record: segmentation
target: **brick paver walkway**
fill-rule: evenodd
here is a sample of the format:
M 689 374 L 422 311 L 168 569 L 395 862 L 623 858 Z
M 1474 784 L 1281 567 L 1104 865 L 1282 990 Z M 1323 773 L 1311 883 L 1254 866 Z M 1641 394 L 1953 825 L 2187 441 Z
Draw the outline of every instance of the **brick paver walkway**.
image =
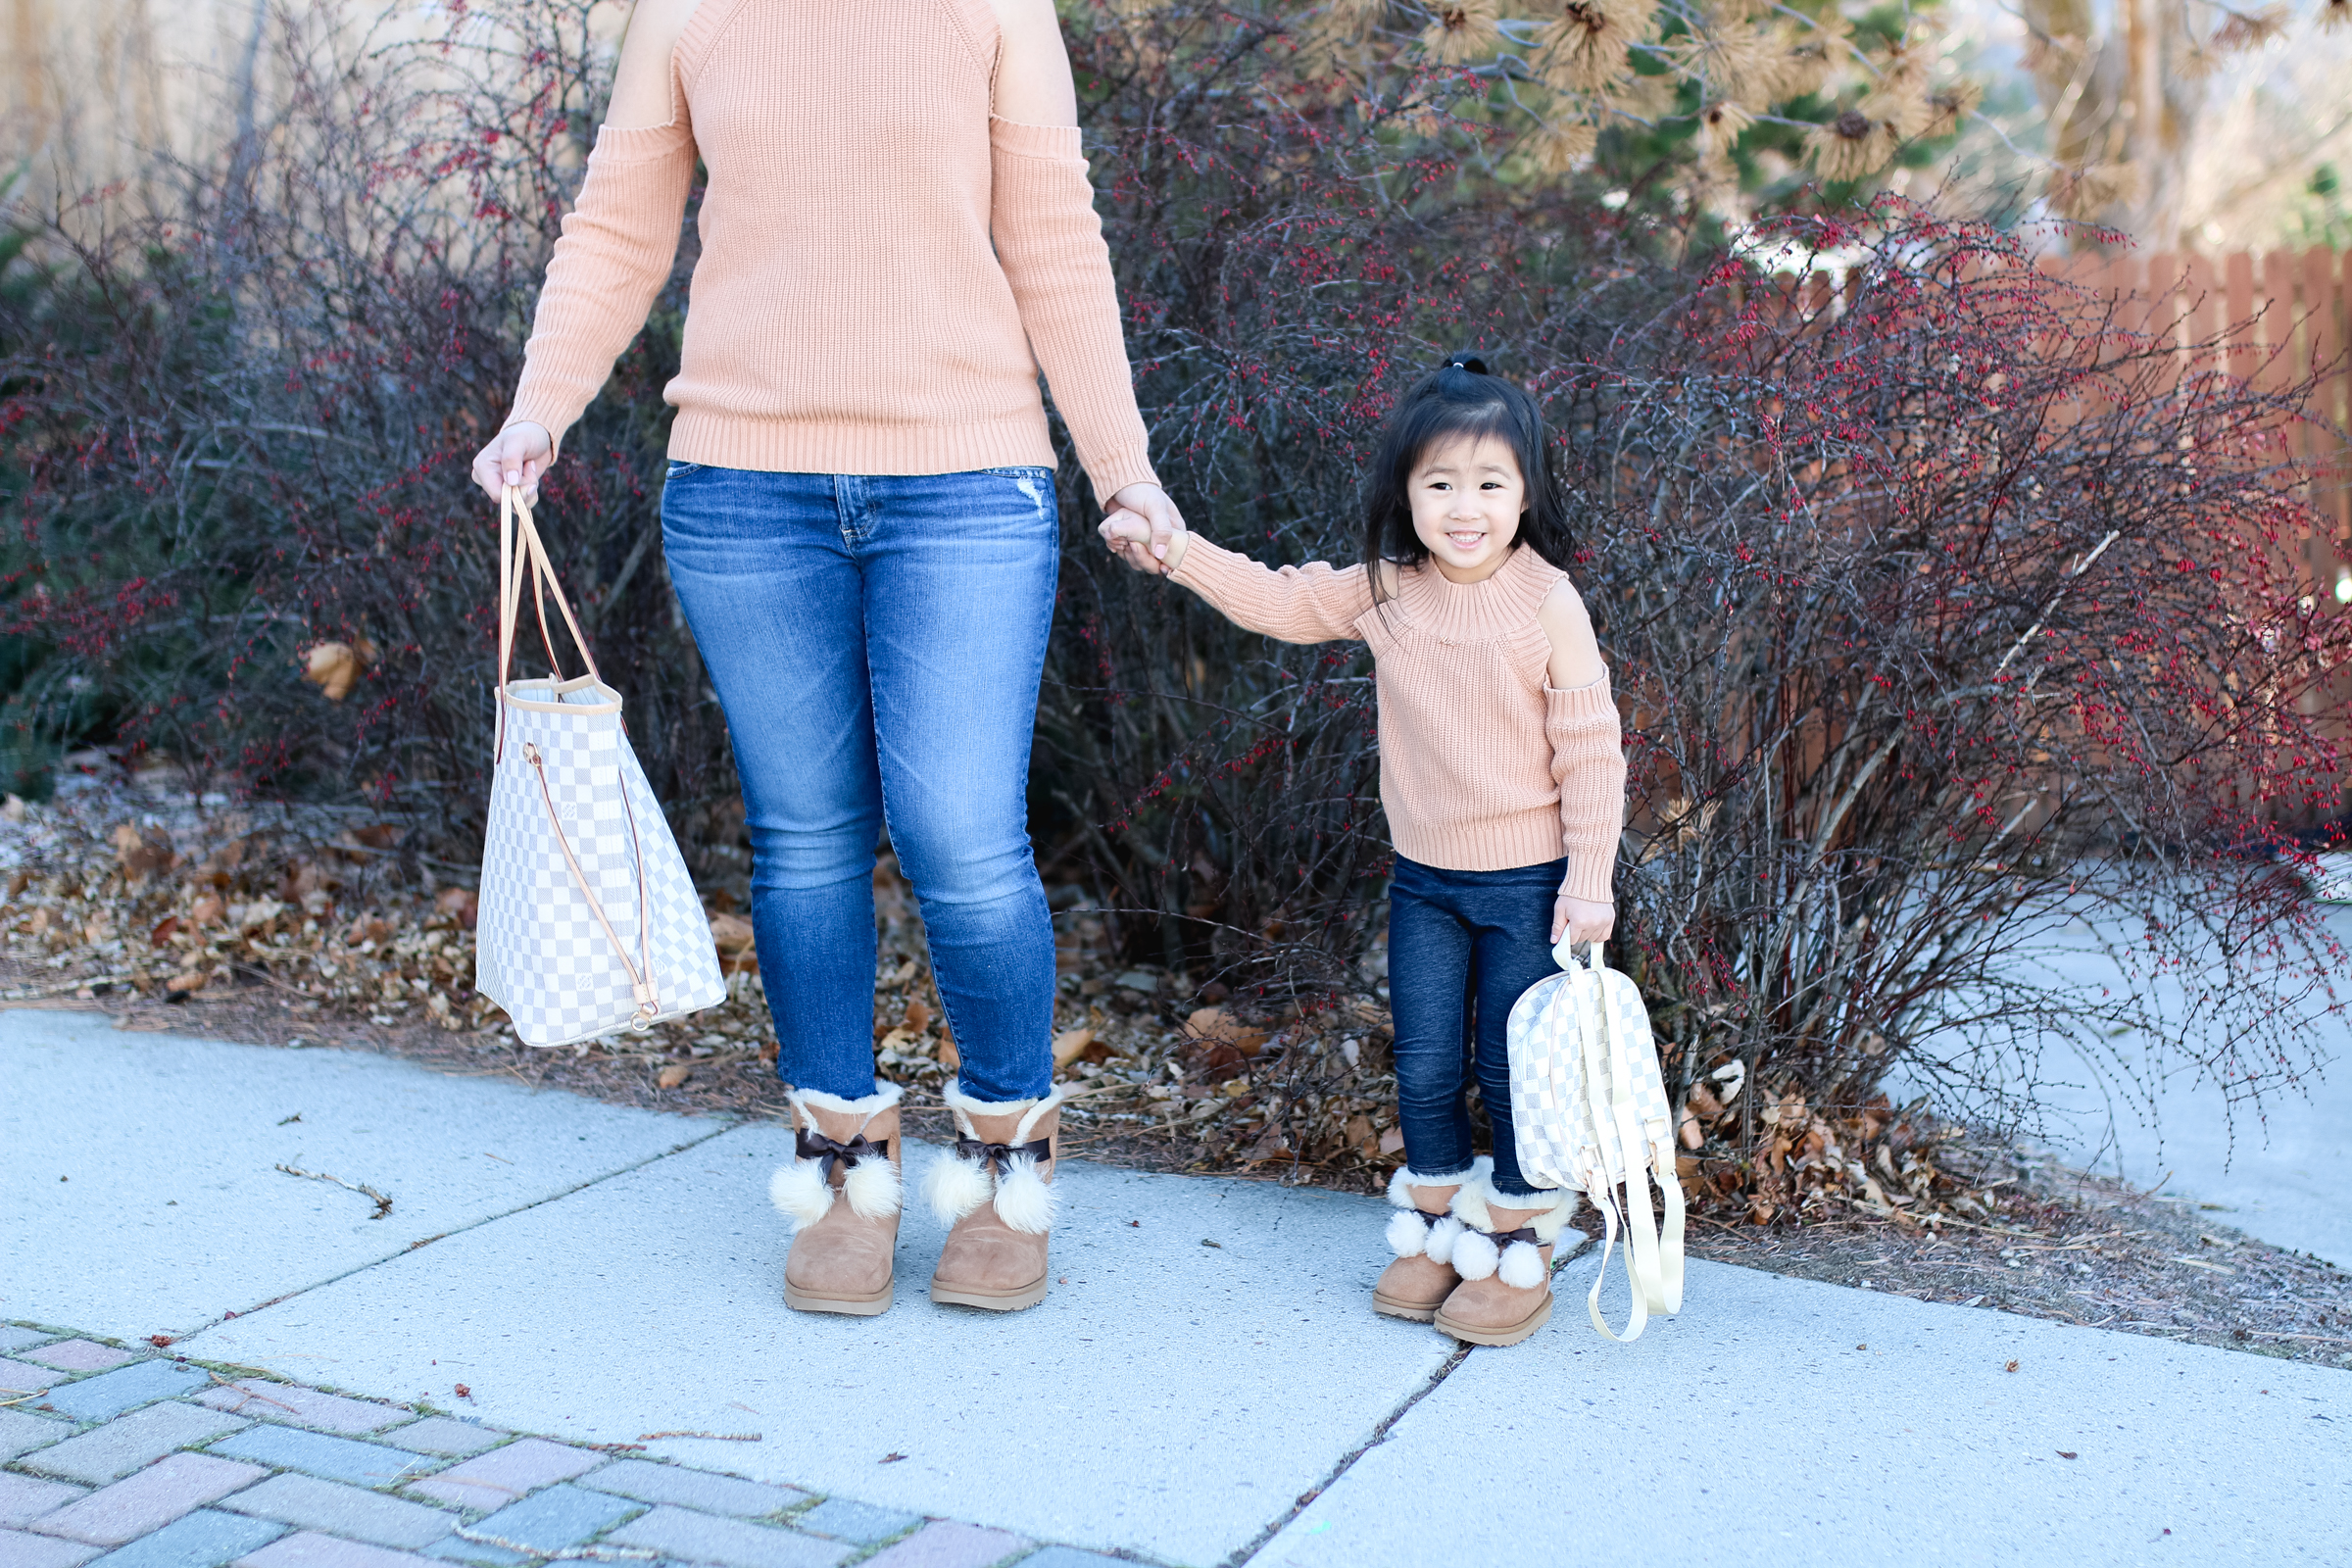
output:
M 695 1568 L 1114 1568 L 1120 1559 L 964 1524 L 632 1456 L 623 1446 L 582 1448 L 408 1407 L 354 1398 L 40 1328 L 0 1325 L 0 1568 L 527 1568 L 556 1559 Z

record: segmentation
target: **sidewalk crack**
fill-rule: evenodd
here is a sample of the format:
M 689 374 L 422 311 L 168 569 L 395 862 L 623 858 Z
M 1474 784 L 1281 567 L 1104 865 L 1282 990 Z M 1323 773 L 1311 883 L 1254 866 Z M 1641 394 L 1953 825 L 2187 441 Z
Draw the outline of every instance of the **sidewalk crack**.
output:
M 1423 1384 L 1377 1424 L 1369 1438 L 1344 1455 L 1316 1485 L 1300 1494 L 1287 1510 L 1263 1527 L 1255 1537 L 1224 1560 L 1219 1568 L 1243 1568 L 1310 1504 L 1339 1481 L 1359 1458 L 1386 1441 L 1394 1426 L 1464 1362 L 1474 1347 L 1462 1343 L 1436 1368 Z
M 735 1120 L 629 1164 L 604 1172 L 566 1188 L 441 1233 L 419 1239 L 383 1257 L 372 1259 L 243 1309 L 220 1314 L 172 1339 L 174 1344 L 184 1343 L 230 1320 L 246 1317 L 383 1265 L 395 1262 L 427 1246 L 568 1198 L 593 1187 L 683 1153 L 727 1133 L 752 1124 L 749 1120 Z

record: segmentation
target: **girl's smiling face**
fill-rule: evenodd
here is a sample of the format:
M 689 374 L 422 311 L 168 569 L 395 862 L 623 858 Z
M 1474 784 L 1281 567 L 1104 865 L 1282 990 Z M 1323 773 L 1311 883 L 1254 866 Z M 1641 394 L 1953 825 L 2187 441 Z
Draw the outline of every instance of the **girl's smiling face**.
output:
M 1516 538 L 1526 503 L 1526 485 L 1511 445 L 1492 435 L 1463 436 L 1432 443 L 1416 463 L 1408 485 L 1415 535 L 1429 549 L 1434 565 L 1450 581 L 1467 584 L 1484 580 L 1501 566 Z

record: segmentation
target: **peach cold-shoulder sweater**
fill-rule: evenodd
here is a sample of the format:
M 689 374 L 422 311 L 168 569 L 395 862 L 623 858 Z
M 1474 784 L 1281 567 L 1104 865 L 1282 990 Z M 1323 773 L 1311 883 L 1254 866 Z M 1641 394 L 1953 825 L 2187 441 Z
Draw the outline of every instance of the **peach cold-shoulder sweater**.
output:
M 991 113 L 999 29 L 987 0 L 703 0 L 672 52 L 670 122 L 655 128 L 603 128 L 549 267 L 510 422 L 536 421 L 559 439 L 596 395 L 668 276 L 698 158 L 708 172 L 679 372 L 664 394 L 677 408 L 669 454 L 678 461 L 772 471 L 919 474 L 1055 463 L 1036 377 L 1041 365 L 1099 497 L 1154 477 L 1130 379 L 1113 283 L 1077 128 L 1011 123 Z
M 1477 584 L 1456 584 L 1431 565 L 1399 569 L 1396 596 L 1375 608 L 1365 567 L 1317 564 L 1275 570 L 1189 534 L 1174 577 L 1242 626 L 1294 643 L 1363 639 L 1375 655 L 1383 801 L 1397 854 L 1445 869 L 1487 871 L 1569 859 L 1563 892 L 1595 902 L 1611 902 L 1613 869 L 1623 821 L 1626 772 L 1618 712 L 1606 677 L 1567 692 L 1548 687 L 1550 645 L 1537 612 L 1563 573 L 1529 548 L 1516 548 L 1494 574 Z

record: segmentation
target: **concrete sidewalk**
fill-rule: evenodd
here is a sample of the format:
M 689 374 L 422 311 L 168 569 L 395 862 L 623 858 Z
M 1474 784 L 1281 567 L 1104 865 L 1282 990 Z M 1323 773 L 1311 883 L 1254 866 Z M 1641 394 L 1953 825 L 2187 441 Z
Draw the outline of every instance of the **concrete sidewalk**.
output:
M 274 1051 L 117 1032 L 88 1014 L 0 1012 L 0 1318 L 137 1343 L 160 1333 L 194 1359 L 244 1365 L 373 1400 L 434 1403 L 496 1427 L 580 1444 L 636 1443 L 648 1432 L 760 1433 L 760 1443 L 663 1439 L 647 1455 L 824 1494 L 828 1500 L 993 1529 L 1081 1562 L 1080 1547 L 1172 1564 L 1545 1564 L 1592 1559 L 1808 1562 L 1901 1553 L 1942 1562 L 2352 1561 L 2352 1374 L 1693 1264 L 1687 1311 L 1631 1348 L 1605 1345 L 1582 1321 L 1591 1255 L 1564 1268 L 1556 1321 L 1527 1347 L 1463 1354 L 1429 1329 L 1375 1318 L 1364 1302 L 1385 1251 L 1376 1200 L 1252 1183 L 1149 1176 L 1067 1160 L 1054 1293 L 1042 1308 L 1001 1319 L 930 1305 L 923 1288 L 939 1230 L 918 1205 L 903 1229 L 897 1304 L 872 1321 L 793 1314 L 779 1300 L 785 1228 L 763 1192 L 789 1142 L 779 1128 L 630 1111 L 351 1053 Z M 381 1220 L 367 1196 L 276 1171 L 281 1162 L 373 1187 L 394 1200 Z

